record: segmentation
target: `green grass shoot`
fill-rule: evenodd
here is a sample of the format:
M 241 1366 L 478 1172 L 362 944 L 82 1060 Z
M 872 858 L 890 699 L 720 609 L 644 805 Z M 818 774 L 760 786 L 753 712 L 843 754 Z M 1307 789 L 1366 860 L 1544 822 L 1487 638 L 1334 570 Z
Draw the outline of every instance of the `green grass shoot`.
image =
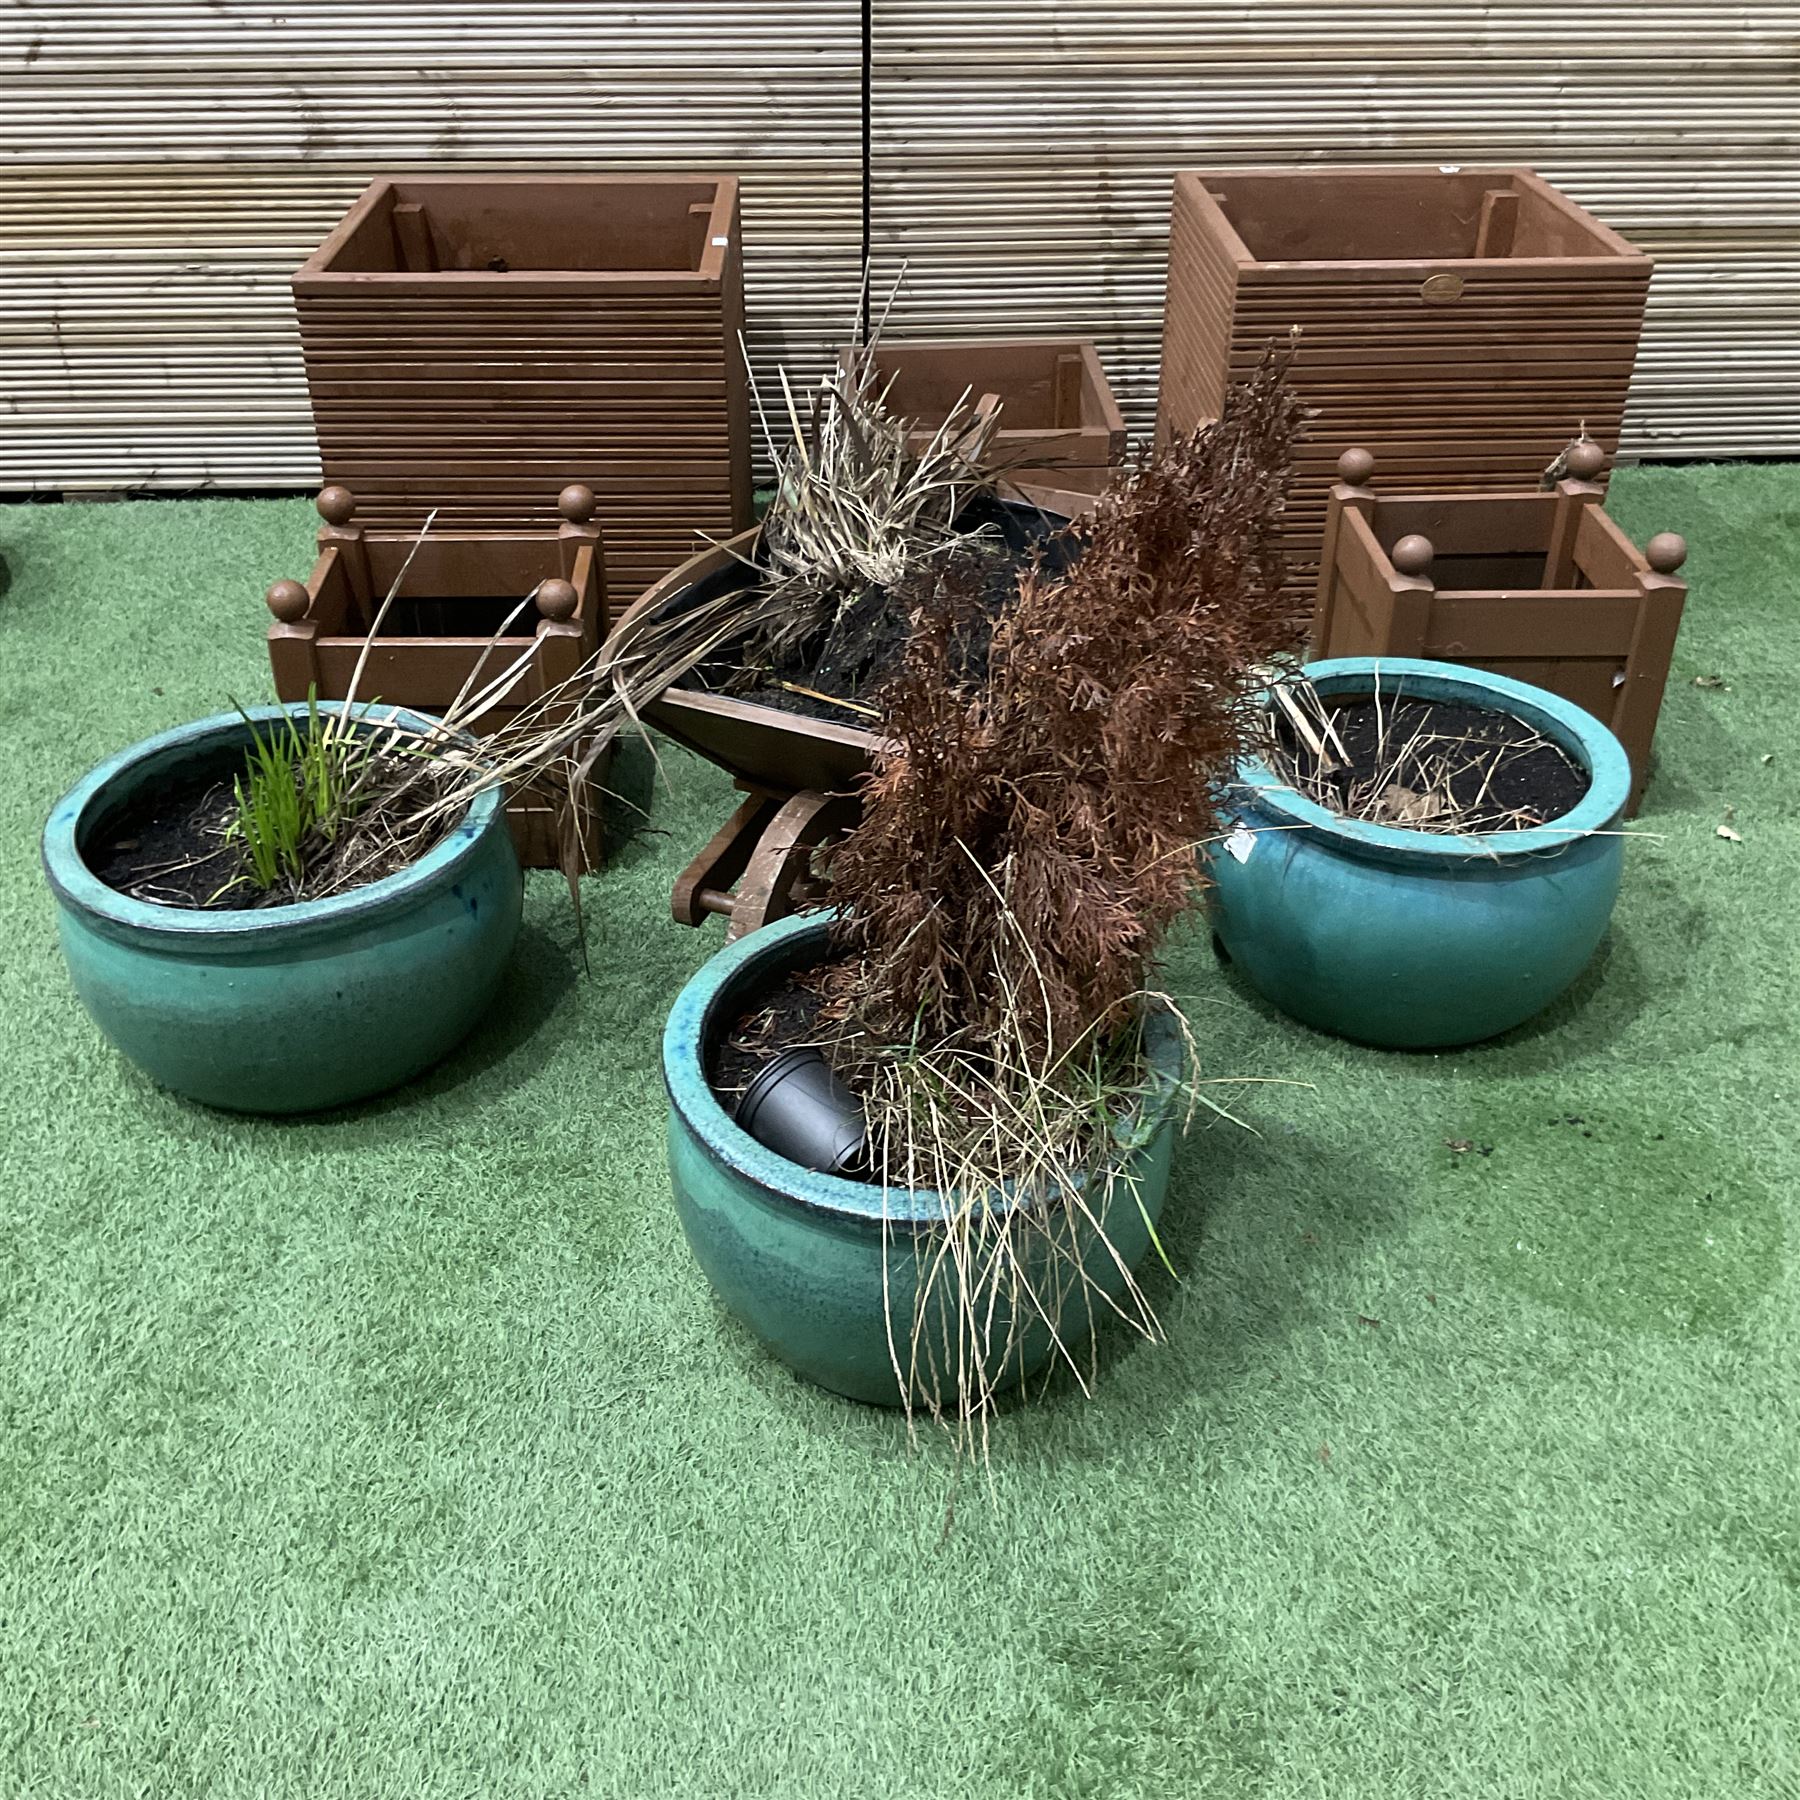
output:
M 243 773 L 234 780 L 236 811 L 226 837 L 242 849 L 242 866 L 237 879 L 266 892 L 283 880 L 298 883 L 305 873 L 307 848 L 321 841 L 331 843 L 357 808 L 357 776 L 369 752 L 359 735 L 332 731 L 319 712 L 315 690 L 310 690 L 304 724 L 293 714 L 262 728 L 238 705 L 252 736 Z

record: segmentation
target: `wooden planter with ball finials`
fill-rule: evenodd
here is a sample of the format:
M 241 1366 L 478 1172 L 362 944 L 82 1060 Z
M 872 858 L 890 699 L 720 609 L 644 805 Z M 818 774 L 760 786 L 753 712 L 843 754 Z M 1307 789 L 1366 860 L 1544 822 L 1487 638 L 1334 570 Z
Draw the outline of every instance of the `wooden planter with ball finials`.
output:
M 1687 585 L 1676 576 L 1687 555 L 1682 537 L 1659 532 L 1640 551 L 1603 510 L 1604 451 L 1590 440 L 1577 440 L 1557 460 L 1561 476 L 1547 489 L 1481 495 L 1434 493 L 1378 495 L 1372 486 L 1376 459 L 1360 447 L 1341 455 L 1326 514 L 1311 652 L 1314 659 L 1360 656 L 1419 658 L 1471 665 L 1552 691 L 1608 724 L 1630 757 L 1632 777 L 1628 814 L 1636 815 L 1649 779 L 1653 737 L 1684 606 Z
M 318 556 L 308 581 L 278 580 L 265 598 L 274 620 L 267 633 L 275 690 L 282 701 L 346 698 L 360 662 L 359 699 L 438 713 L 453 703 L 480 664 L 489 678 L 502 674 L 529 641 L 534 650 L 520 680 L 498 705 L 475 722 L 477 731 L 495 730 L 579 672 L 600 644 L 605 591 L 604 555 L 592 491 L 580 485 L 565 488 L 555 502 L 562 523 L 534 534 L 433 530 L 421 539 L 417 531 L 366 528 L 355 521 L 356 501 L 347 489 L 333 484 L 319 494 Z M 507 817 L 522 862 L 534 867 L 561 867 L 557 796 L 527 790 L 509 800 Z M 586 867 L 599 865 L 601 764 L 596 770 L 581 833 Z M 375 618 L 409 555 L 412 561 L 378 636 L 369 640 Z M 535 596 L 496 645 L 493 635 L 533 590 Z

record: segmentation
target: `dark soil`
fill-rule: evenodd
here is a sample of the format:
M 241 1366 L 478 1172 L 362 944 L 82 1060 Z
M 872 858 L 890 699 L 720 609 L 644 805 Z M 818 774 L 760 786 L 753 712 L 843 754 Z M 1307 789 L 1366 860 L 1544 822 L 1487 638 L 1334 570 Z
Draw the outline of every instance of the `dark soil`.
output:
M 811 1044 L 823 1044 L 827 1033 L 821 1022 L 825 965 L 795 971 L 784 977 L 778 986 L 765 992 L 714 1041 L 707 1073 L 709 1084 L 727 1111 L 735 1113 L 737 1101 L 764 1064 L 787 1050 Z
M 438 598 L 397 596 L 381 623 L 380 638 L 412 637 L 489 639 L 495 636 L 520 603 L 520 596 L 485 596 Z M 525 607 L 504 631 L 503 640 L 533 637 L 541 620 L 535 604 Z
M 226 907 L 212 898 L 239 870 L 238 851 L 221 843 L 221 835 L 236 806 L 232 782 L 243 766 L 242 752 L 234 752 L 194 769 L 157 790 L 140 794 L 129 807 L 102 818 L 81 851 L 88 868 L 105 884 L 135 898 L 191 908 Z
M 264 893 L 242 884 L 221 893 L 243 869 L 239 847 L 223 843 L 223 832 L 236 811 L 234 781 L 245 769 L 244 751 L 232 747 L 190 766 L 179 778 L 135 796 L 127 806 L 100 817 L 79 848 L 90 871 L 105 884 L 133 898 L 173 906 L 215 911 L 239 911 L 292 903 L 310 897 L 281 885 Z M 366 885 L 397 871 L 404 864 L 397 858 L 372 863 L 357 885 Z M 417 803 L 429 798 L 429 790 L 415 792 Z
M 804 717 L 868 729 L 878 721 L 868 712 L 904 657 L 907 629 L 904 606 L 894 590 L 874 586 L 843 610 L 830 636 L 810 643 L 790 667 L 746 669 L 743 644 L 727 646 L 688 677 L 684 685 L 725 693 Z M 1030 505 L 983 495 L 961 511 L 956 522 L 958 531 L 984 533 L 977 553 L 989 561 L 986 576 L 970 588 L 979 600 L 959 647 L 962 670 L 973 680 L 984 672 L 995 620 L 1017 590 L 1018 573 L 1036 556 L 1043 553 L 1052 571 L 1063 565 L 1062 546 L 1044 547 L 1066 520 Z M 857 704 L 837 706 L 820 694 Z
M 1565 752 L 1524 721 L 1502 711 L 1454 703 L 1407 699 L 1383 700 L 1378 708 L 1372 697 L 1332 705 L 1331 718 L 1349 760 L 1347 766 L 1324 774 L 1285 717 L 1277 716 L 1276 739 L 1301 776 L 1304 791 L 1327 804 L 1330 791 L 1341 797 L 1371 789 L 1448 796 L 1442 820 L 1455 819 L 1454 829 L 1466 833 L 1526 829 L 1564 816 L 1583 798 L 1592 784 Z

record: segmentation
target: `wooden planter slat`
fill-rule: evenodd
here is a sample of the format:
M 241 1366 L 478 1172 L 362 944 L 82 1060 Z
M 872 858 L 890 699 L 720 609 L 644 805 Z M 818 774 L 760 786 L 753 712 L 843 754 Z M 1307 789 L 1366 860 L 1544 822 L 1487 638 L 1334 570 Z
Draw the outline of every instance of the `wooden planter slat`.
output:
M 1577 515 L 1572 558 L 1578 569 L 1596 586 L 1633 584 L 1645 565 L 1643 556 L 1629 538 L 1600 509 L 1585 508 Z
M 341 467 L 390 478 L 389 502 L 397 494 L 429 496 L 437 482 L 439 462 L 446 465 L 440 472 L 452 480 L 472 485 L 482 480 L 481 474 L 466 467 L 455 439 L 422 448 L 416 464 L 399 462 L 396 453 L 378 448 L 341 462 Z M 595 456 L 595 466 L 604 472 L 654 481 L 663 492 L 687 494 L 696 491 L 713 466 L 698 456 L 660 465 L 632 458 Z M 554 478 L 565 464 L 560 456 L 519 455 L 504 489 L 516 492 L 526 484 Z
M 722 380 L 680 380 L 652 378 L 569 380 L 514 374 L 489 378 L 398 381 L 372 375 L 352 383 L 325 384 L 322 395 L 357 405 L 373 419 L 396 408 L 443 410 L 443 402 L 460 402 L 474 408 L 499 395 L 520 400 L 557 400 L 560 415 L 593 410 L 608 416 L 615 408 L 639 402 L 642 410 L 662 412 L 671 402 L 682 402 L 681 414 L 710 412 L 724 405 L 725 389 Z
M 1472 590 L 1435 595 L 1422 654 L 1431 659 L 1487 664 L 1492 659 L 1540 658 L 1546 645 L 1554 645 L 1559 656 L 1570 658 L 1618 656 L 1629 643 L 1641 597 L 1635 592 L 1588 591 L 1539 597 L 1503 590 Z
M 1604 512 L 1597 477 L 1605 461 L 1597 445 L 1583 443 L 1569 447 L 1570 474 L 1550 492 L 1378 495 L 1369 484 L 1377 461 L 1360 448 L 1342 456 L 1324 522 L 1312 650 L 1314 656 L 1416 657 L 1471 664 L 1549 689 L 1582 706 L 1611 727 L 1631 758 L 1633 781 L 1628 812 L 1636 814 L 1648 779 L 1654 731 L 1685 598 L 1685 586 L 1675 575 L 1686 554 L 1680 537 L 1661 533 L 1641 551 Z
M 277 581 L 266 598 L 275 618 L 267 634 L 274 684 L 281 700 L 345 699 L 362 663 L 358 694 L 370 700 L 440 713 L 453 702 L 479 664 L 496 678 L 529 646 L 532 658 L 507 700 L 476 721 L 476 730 L 493 731 L 580 670 L 599 644 L 607 574 L 591 490 L 571 485 L 555 503 L 558 525 L 532 534 L 436 529 L 419 542 L 417 525 L 385 529 L 368 521 L 341 485 L 321 492 L 318 555 L 308 582 Z M 535 624 L 491 649 L 491 625 L 465 636 L 368 634 L 369 623 L 409 557 L 399 601 L 454 613 L 459 603 L 503 601 L 509 608 L 547 582 L 568 584 L 558 595 L 547 588 Z M 507 816 L 519 854 L 527 866 L 554 867 L 562 863 L 556 796 L 528 791 L 509 798 Z M 597 769 L 582 846 L 588 867 L 598 867 L 601 831 Z
M 751 521 L 748 400 L 739 345 L 742 311 L 737 183 L 730 176 L 416 176 L 374 182 L 292 281 L 325 478 L 354 487 L 365 523 L 386 530 L 416 529 L 429 503 L 440 506 L 438 526 L 526 532 L 556 528 L 550 497 L 569 482 L 593 487 L 610 542 L 608 607 L 616 612 L 694 546 L 695 534 L 726 535 Z
M 1440 563 L 1449 556 L 1490 554 L 1495 543 L 1504 542 L 1522 552 L 1542 555 L 1549 549 L 1553 508 L 1544 507 L 1542 494 L 1498 495 L 1450 498 L 1439 495 L 1382 499 L 1383 527 L 1396 535 L 1423 534 L 1432 541 Z M 1388 467 L 1380 464 L 1385 479 Z
M 1293 384 L 1317 415 L 1297 466 L 1284 541 L 1295 583 L 1310 580 L 1333 456 L 1346 442 L 1369 446 L 1388 470 L 1436 491 L 1531 484 L 1580 427 L 1609 449 L 1615 445 L 1642 322 L 1651 262 L 1527 169 L 1320 169 L 1180 174 L 1175 183 L 1159 426 L 1163 437 L 1217 415 L 1228 384 L 1249 374 L 1269 346 L 1301 328 Z
M 1008 472 L 1095 472 L 1113 469 L 1124 460 L 1128 433 L 1093 342 L 1078 338 L 1013 338 L 902 341 L 883 338 L 875 349 L 875 366 L 892 412 L 920 424 L 910 442 L 921 450 L 965 393 L 972 403 L 991 393 L 1001 402 L 1000 423 L 990 445 L 995 462 Z M 846 362 L 851 352 L 840 351 L 840 363 Z
M 534 401 L 553 400 L 556 404 L 541 409 L 546 422 L 567 432 L 578 419 L 586 430 L 620 413 L 672 417 L 677 428 L 716 427 L 726 410 L 722 384 L 710 383 L 703 394 L 694 383 L 686 395 L 676 395 L 673 383 L 649 379 L 593 385 L 544 380 L 503 378 L 490 385 L 486 382 L 433 383 L 421 389 L 376 379 L 345 397 L 345 411 L 372 419 L 411 415 L 480 418 L 480 409 L 495 399 L 494 387 L 510 390 L 501 396 Z M 727 459 L 722 445 L 720 461 Z

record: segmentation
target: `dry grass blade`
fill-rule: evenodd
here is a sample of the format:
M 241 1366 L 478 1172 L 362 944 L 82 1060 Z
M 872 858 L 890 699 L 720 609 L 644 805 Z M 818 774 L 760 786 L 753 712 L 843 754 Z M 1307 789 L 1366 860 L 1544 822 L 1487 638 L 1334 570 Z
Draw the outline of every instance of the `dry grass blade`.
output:
M 917 425 L 891 411 L 875 366 L 878 333 L 824 377 L 814 395 L 810 419 L 804 425 L 784 371 L 781 378 L 789 433 L 785 441 L 768 440 L 777 473 L 776 493 L 763 522 L 754 563 L 776 604 L 751 639 L 748 658 L 778 668 L 793 665 L 805 644 L 828 633 L 842 608 L 868 590 L 896 585 L 923 556 L 958 541 L 951 523 L 973 493 L 992 488 L 996 472 L 989 461 L 999 408 L 981 406 L 967 390 L 918 451 L 911 446 Z M 770 426 L 757 398 L 765 434 Z
M 1032 1020 L 1042 996 L 1012 992 L 1007 997 L 1008 1031 L 976 1040 L 885 1047 L 848 1033 L 828 1046 L 833 1063 L 861 1090 L 888 1185 L 932 1192 L 939 1210 L 929 1229 L 903 1234 L 887 1225 L 888 1262 L 911 1269 L 910 1304 L 896 1311 L 891 1273 L 884 1286 L 890 1359 L 909 1405 L 947 1426 L 960 1453 L 984 1454 L 995 1404 L 1014 1385 L 1030 1345 L 1047 1346 L 1052 1370 L 1061 1369 L 1087 1392 L 1108 1325 L 1155 1341 L 1161 1324 L 1115 1234 L 1148 1241 L 1166 1265 L 1132 1152 L 1161 1108 L 1191 1117 L 1198 1090 L 1169 1096 L 1147 1075 L 1138 1035 L 1143 1018 L 1166 1006 L 1193 1052 L 1191 1031 L 1165 995 L 1134 996 L 1132 1025 L 1106 1039 L 1096 1035 L 1047 1063 Z

